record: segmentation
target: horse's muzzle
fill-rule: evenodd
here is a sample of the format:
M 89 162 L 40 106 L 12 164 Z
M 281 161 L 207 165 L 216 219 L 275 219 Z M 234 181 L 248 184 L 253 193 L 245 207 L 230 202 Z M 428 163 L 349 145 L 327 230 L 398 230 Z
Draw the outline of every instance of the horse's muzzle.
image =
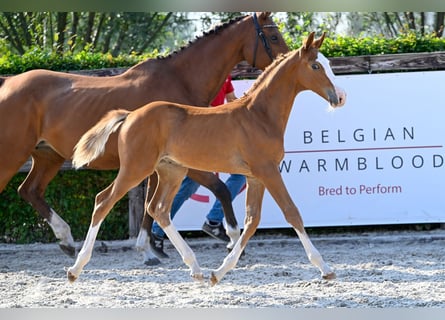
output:
M 332 108 L 333 107 L 340 107 L 344 105 L 346 101 L 346 93 L 342 88 L 335 86 L 335 91 L 329 91 L 328 94 L 329 102 Z
M 328 93 L 328 100 L 331 107 L 337 107 L 337 106 L 339 103 L 339 99 L 335 91 L 329 90 Z

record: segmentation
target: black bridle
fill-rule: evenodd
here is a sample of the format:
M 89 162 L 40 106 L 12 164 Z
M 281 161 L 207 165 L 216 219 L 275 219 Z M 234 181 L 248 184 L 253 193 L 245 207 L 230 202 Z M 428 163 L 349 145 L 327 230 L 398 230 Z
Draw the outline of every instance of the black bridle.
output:
M 278 28 L 278 26 L 274 24 L 272 24 L 261 26 L 259 25 L 256 13 L 254 13 L 253 18 L 254 23 L 257 35 L 255 45 L 252 68 L 253 66 L 255 69 L 256 56 L 258 45 L 258 39 L 261 39 L 263 45 L 271 61 L 273 61 L 272 50 L 266 37 L 262 29 L 265 28 Z

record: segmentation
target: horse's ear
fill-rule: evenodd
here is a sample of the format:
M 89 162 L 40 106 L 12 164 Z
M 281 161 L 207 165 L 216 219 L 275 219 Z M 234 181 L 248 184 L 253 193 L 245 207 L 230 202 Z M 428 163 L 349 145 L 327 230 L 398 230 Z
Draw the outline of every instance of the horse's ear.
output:
M 257 12 L 257 14 L 258 18 L 263 19 L 264 19 L 268 18 L 271 14 L 271 12 Z
M 315 32 L 311 32 L 308 37 L 303 40 L 303 49 L 305 50 L 309 49 L 313 42 L 314 38 Z
M 313 45 L 314 46 L 319 49 L 321 46 L 325 38 L 326 34 L 326 32 L 323 32 L 322 36 L 317 39 L 314 40 Z

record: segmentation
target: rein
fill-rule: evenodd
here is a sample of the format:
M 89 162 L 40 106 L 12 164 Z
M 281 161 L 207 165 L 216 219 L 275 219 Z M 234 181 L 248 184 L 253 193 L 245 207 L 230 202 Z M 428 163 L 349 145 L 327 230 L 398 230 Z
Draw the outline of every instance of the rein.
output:
M 257 35 L 255 45 L 253 60 L 253 68 L 255 68 L 256 57 L 258 46 L 258 39 L 260 38 L 265 49 L 272 62 L 273 60 L 272 51 L 268 41 L 262 29 L 263 28 L 278 28 L 278 26 L 274 24 L 265 25 L 261 27 L 258 22 L 257 16 L 255 12 L 253 18 Z

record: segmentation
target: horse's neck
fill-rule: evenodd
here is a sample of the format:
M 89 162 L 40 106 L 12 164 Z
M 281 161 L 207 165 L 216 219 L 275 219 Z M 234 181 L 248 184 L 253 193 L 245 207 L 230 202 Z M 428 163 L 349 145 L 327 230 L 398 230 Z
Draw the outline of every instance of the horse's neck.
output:
M 217 93 L 234 66 L 242 60 L 241 46 L 242 42 L 241 35 L 236 35 L 229 27 L 216 34 L 210 34 L 202 38 L 198 39 L 187 47 L 167 58 L 157 61 L 166 67 L 161 69 L 170 72 L 175 77 L 170 80 L 177 85 L 181 83 L 185 90 L 190 93 L 190 101 L 183 101 L 183 103 L 208 106 Z
M 185 50 L 173 57 L 175 66 L 177 70 L 188 77 L 193 77 L 192 81 L 188 81 L 191 90 L 201 96 L 205 96 L 209 105 L 212 99 L 213 99 L 236 64 L 242 61 L 241 50 L 242 39 L 237 41 L 236 35 L 230 35 L 230 30 L 225 28 L 220 34 L 212 35 L 208 35 L 206 39 L 201 39 Z

